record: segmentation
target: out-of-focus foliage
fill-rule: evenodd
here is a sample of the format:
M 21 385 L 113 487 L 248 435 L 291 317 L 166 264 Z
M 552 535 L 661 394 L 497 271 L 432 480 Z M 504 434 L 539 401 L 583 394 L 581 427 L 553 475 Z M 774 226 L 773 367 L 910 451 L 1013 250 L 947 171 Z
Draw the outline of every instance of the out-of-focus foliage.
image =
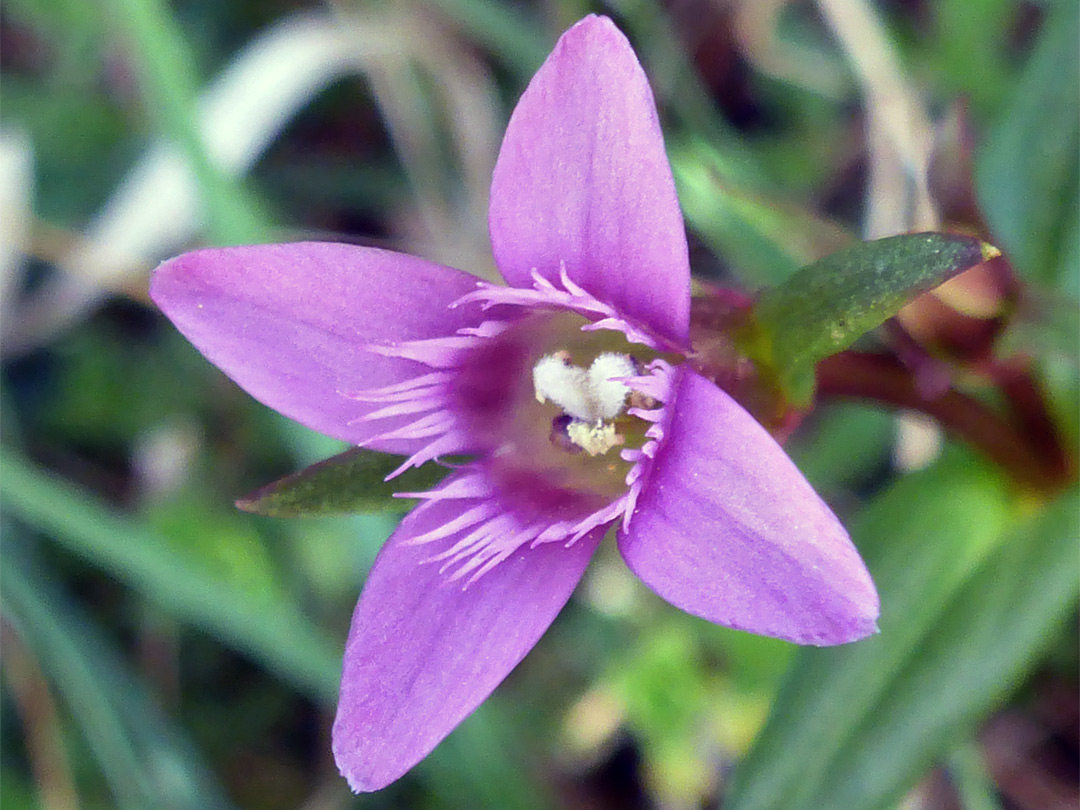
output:
M 886 409 L 857 402 L 819 402 L 787 446 L 798 464 L 849 525 L 882 591 L 881 635 L 850 647 L 812 651 L 719 628 L 678 613 L 640 586 L 605 547 L 566 612 L 503 687 L 407 778 L 378 795 L 352 798 L 329 758 L 329 725 L 349 614 L 367 571 L 401 511 L 284 521 L 236 511 L 234 500 L 343 448 L 254 404 L 183 342 L 146 302 L 147 278 L 156 262 L 188 246 L 315 236 L 396 247 L 493 277 L 485 223 L 487 186 L 502 129 L 513 103 L 561 30 L 590 10 L 611 14 L 633 40 L 654 85 L 699 277 L 758 293 L 862 235 L 872 201 L 885 201 L 914 230 L 920 154 L 960 154 L 976 171 L 952 173 L 930 208 L 1002 248 L 1026 285 L 990 354 L 1029 362 L 1065 446 L 1076 447 L 1079 264 L 1077 3 L 949 0 L 927 4 L 709 2 L 441 0 L 281 2 L 7 0 L 3 7 L 0 253 L 0 503 L 3 535 L 0 598 L 4 652 L 0 802 L 9 807 L 465 808 L 627 807 L 888 808 L 915 792 L 929 806 L 1036 806 L 1034 795 L 1075 802 L 1077 788 L 1056 765 L 1075 759 L 1076 676 L 1077 491 L 1033 492 L 955 440 L 920 432 L 930 467 L 909 471 L 913 434 Z M 866 124 L 890 113 L 859 49 L 879 37 L 892 46 L 908 115 L 883 143 Z M 950 367 L 950 384 L 992 407 L 1000 404 L 976 366 Z M 968 102 L 963 140 L 949 143 L 944 122 L 959 96 Z M 871 21 L 854 40 L 828 24 L 838 17 Z M 1004 751 L 1023 762 L 1026 778 L 1016 781 Z
M 1077 3 L 1064 2 L 1052 4 L 1028 63 L 1024 66 L 1014 93 L 996 114 L 979 155 L 977 190 L 991 228 L 1023 274 L 1048 285 L 1056 285 L 1075 299 L 1080 292 L 1080 171 L 1076 162 L 1080 144 L 1080 104 L 1075 67 L 1080 59 L 1080 39 L 1076 36 L 1080 21 Z

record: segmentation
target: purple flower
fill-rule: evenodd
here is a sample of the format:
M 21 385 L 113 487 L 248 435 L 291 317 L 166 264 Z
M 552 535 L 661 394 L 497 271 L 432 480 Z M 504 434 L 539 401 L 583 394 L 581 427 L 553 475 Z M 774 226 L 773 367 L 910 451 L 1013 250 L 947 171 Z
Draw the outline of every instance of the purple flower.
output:
M 660 596 L 691 614 L 738 629 L 818 646 L 848 642 L 875 632 L 878 602 L 873 584 L 845 530 L 766 431 L 724 392 L 693 369 L 689 330 L 690 278 L 684 228 L 650 90 L 627 40 L 606 17 L 588 17 L 564 34 L 512 115 L 494 174 L 489 221 L 494 259 L 508 286 L 497 286 L 414 257 L 364 247 L 315 243 L 215 249 L 192 252 L 164 264 L 153 277 L 152 298 L 199 350 L 256 398 L 312 428 L 360 446 L 407 456 L 400 470 L 452 454 L 471 457 L 421 500 L 381 551 L 356 609 L 347 645 L 333 744 L 339 768 L 358 792 L 380 789 L 414 766 L 489 694 L 532 647 L 563 607 L 608 528 L 616 526 L 618 546 L 629 567 Z

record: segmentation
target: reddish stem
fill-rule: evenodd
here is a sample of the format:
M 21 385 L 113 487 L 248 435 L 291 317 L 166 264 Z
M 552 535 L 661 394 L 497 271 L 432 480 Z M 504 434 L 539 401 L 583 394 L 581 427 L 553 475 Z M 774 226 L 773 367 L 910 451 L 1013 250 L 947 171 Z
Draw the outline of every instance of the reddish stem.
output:
M 886 355 L 846 351 L 823 360 L 816 368 L 818 389 L 821 396 L 862 398 L 922 412 L 934 418 L 947 432 L 969 443 L 1007 471 L 1020 484 L 1042 491 L 1054 491 L 1074 478 L 1075 464 L 1064 451 L 1042 403 L 1040 392 L 1035 388 L 1027 374 L 1009 375 L 1002 387 L 1017 421 L 1007 419 L 971 396 L 951 389 L 934 398 L 921 394 L 912 373 L 896 359 Z

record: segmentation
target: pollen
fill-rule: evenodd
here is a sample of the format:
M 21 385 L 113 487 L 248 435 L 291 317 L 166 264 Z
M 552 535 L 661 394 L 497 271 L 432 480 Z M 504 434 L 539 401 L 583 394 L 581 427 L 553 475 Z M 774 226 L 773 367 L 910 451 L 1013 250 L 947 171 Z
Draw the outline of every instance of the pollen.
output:
M 610 449 L 625 444 L 624 437 L 617 433 L 614 424 L 601 422 L 592 423 L 581 421 L 572 421 L 566 428 L 567 435 L 573 444 L 579 447 L 591 456 L 606 454 Z

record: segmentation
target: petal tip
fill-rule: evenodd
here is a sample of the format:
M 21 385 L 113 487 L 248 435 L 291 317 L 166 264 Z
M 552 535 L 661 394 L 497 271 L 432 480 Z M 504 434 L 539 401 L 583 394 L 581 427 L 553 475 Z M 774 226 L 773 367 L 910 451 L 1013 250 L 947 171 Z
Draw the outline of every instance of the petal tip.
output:
M 590 13 L 584 17 L 564 32 L 563 37 L 565 37 L 573 32 L 585 32 L 593 30 L 604 30 L 613 31 L 623 36 L 616 25 L 608 16 L 600 14 Z
M 166 311 L 170 295 L 170 286 L 175 280 L 177 267 L 183 259 L 183 255 L 162 262 L 151 272 L 148 293 L 150 298 L 159 309 Z
M 877 594 L 872 591 L 872 604 L 861 606 L 849 615 L 833 617 L 831 623 L 822 629 L 815 629 L 806 634 L 807 637 L 800 640 L 792 639 L 798 643 L 816 646 L 834 646 L 856 642 L 881 633 L 878 623 L 879 613 Z
M 598 51 L 608 48 L 618 49 L 628 55 L 633 64 L 640 69 L 639 61 L 629 40 L 624 33 L 609 17 L 602 15 L 590 14 L 580 20 L 561 35 L 551 55 L 556 62 L 568 57 L 567 50 L 577 54 L 594 50 Z
M 408 768 L 393 771 L 388 777 L 386 773 L 373 773 L 371 768 L 364 768 L 362 763 L 353 762 L 354 757 L 344 750 L 345 746 L 335 739 L 332 747 L 335 762 L 339 771 L 346 781 L 354 794 L 369 793 L 378 791 L 388 786 L 405 774 Z M 337 733 L 336 725 L 333 732 L 336 739 Z

